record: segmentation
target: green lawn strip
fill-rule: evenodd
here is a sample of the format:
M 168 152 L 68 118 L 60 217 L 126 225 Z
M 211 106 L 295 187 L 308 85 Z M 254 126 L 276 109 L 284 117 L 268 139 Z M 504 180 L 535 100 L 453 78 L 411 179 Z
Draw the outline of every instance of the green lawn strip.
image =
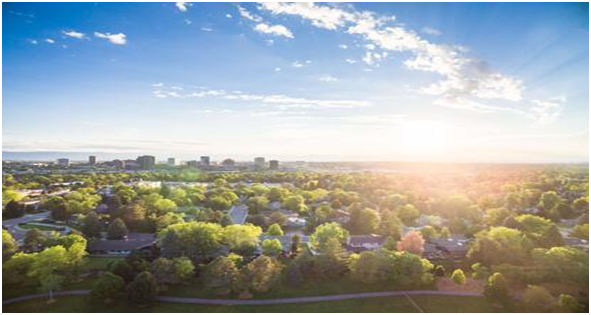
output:
M 388 297 L 335 301 L 294 304 L 271 305 L 229 306 L 206 305 L 175 303 L 157 303 L 150 307 L 140 308 L 128 305 L 124 299 L 109 305 L 105 305 L 86 296 L 70 296 L 66 297 L 59 297 L 55 303 L 47 304 L 47 299 L 39 299 L 26 301 L 3 306 L 4 312 L 202 312 L 277 312 L 357 312 L 361 313 L 374 312 L 418 312 L 405 297 Z M 450 311 L 448 307 L 436 303 L 433 311 L 438 311 L 441 305 L 441 312 Z M 431 297 L 425 297 L 427 302 Z
M 483 297 L 470 297 L 448 296 L 410 296 L 417 305 L 426 312 L 439 312 L 444 313 L 453 312 L 468 313 L 472 312 L 477 313 L 486 313 L 495 312 L 495 310 Z
M 62 229 L 60 228 L 52 227 L 48 226 L 40 225 L 32 223 L 22 223 L 24 224 L 19 224 L 19 228 L 20 227 L 24 229 L 30 229 L 35 228 L 39 230 L 46 231 L 59 231 Z

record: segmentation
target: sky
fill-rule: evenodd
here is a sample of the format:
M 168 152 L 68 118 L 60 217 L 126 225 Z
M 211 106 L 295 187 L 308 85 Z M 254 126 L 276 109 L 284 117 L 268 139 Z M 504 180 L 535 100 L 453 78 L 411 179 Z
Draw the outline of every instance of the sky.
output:
M 589 162 L 589 3 L 176 3 L 2 3 L 3 156 L 15 156 L 14 152 L 56 152 L 65 156 L 94 152 L 102 159 L 150 154 L 161 160 L 171 156 L 186 160 L 209 154 L 214 161 L 229 157 L 245 161 L 257 156 L 283 160 L 345 161 L 526 162 Z

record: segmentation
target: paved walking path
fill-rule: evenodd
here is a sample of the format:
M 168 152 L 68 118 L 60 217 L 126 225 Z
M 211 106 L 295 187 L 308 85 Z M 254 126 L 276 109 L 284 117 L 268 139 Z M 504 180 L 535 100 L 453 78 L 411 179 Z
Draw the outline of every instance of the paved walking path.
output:
M 215 299 L 197 298 L 164 296 L 157 296 L 157 300 L 163 302 L 185 303 L 192 304 L 227 305 L 268 305 L 279 304 L 306 303 L 328 301 L 334 301 L 352 299 L 358 299 L 378 297 L 386 297 L 420 295 L 458 296 L 483 296 L 479 293 L 455 291 L 419 290 L 411 291 L 396 291 L 374 292 L 357 293 L 334 295 L 306 297 L 281 298 L 273 299 L 254 299 L 250 300 L 228 299 Z M 9 299 L 1 301 L 3 305 L 19 302 L 31 299 L 46 298 L 48 294 L 33 294 Z M 61 291 L 53 293 L 55 297 L 71 295 L 86 295 L 90 293 L 90 290 L 72 290 L 68 291 Z

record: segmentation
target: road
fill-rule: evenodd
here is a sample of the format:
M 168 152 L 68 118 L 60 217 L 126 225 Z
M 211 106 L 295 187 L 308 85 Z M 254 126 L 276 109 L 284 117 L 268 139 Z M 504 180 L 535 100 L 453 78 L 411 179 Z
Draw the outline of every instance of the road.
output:
M 332 301 L 381 297 L 411 296 L 424 295 L 453 296 L 477 297 L 483 295 L 479 293 L 456 291 L 418 290 L 410 291 L 397 291 L 371 292 L 346 294 L 322 296 L 269 299 L 255 299 L 249 300 L 227 299 L 214 299 L 196 298 L 163 296 L 159 296 L 155 299 L 162 302 L 197 304 L 220 305 L 263 305 L 286 304 L 309 303 L 315 302 Z M 47 297 L 47 294 L 33 294 L 1 301 L 4 305 L 27 300 Z M 86 295 L 90 293 L 90 290 L 73 290 L 67 291 L 54 292 L 54 296 L 80 295 Z
M 45 219 L 49 217 L 49 212 L 45 211 L 47 212 L 43 212 L 35 214 L 28 214 L 22 217 L 13 219 L 3 220 L 2 223 L 3 228 L 7 229 L 18 242 L 24 238 L 27 231 L 26 229 L 19 228 L 18 224 L 27 223 L 33 221 Z

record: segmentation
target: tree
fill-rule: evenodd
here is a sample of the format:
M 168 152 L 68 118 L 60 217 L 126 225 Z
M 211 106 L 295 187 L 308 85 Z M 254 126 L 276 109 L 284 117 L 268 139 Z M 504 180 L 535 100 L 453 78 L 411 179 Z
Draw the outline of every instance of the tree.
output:
M 486 265 L 492 265 L 504 263 L 508 263 L 519 264 L 525 261 L 531 245 L 524 237 L 523 233 L 518 230 L 505 227 L 493 227 L 487 230 L 477 233 L 475 241 L 468 251 L 468 258 L 474 261 L 481 262 Z
M 269 216 L 269 224 L 277 224 L 280 226 L 284 226 L 287 220 L 287 217 L 282 213 L 281 212 L 275 211 Z
M 213 196 L 209 198 L 208 197 L 207 205 L 211 208 L 215 210 L 221 210 L 219 211 L 225 210 L 229 210 L 232 205 L 231 201 L 221 196 Z
M 173 273 L 175 282 L 183 282 L 187 281 L 193 277 L 195 272 L 195 266 L 189 258 L 185 257 L 173 258 Z
M 292 236 L 290 248 L 290 252 L 292 255 L 296 255 L 299 251 L 299 247 L 301 240 L 301 236 L 297 234 L 295 234 Z
M 270 200 L 263 196 L 256 196 L 250 198 L 246 201 L 246 205 L 248 206 L 249 213 L 253 214 L 257 214 L 262 211 L 266 210 L 268 207 L 269 201 Z
M 61 221 L 68 221 L 71 216 L 71 212 L 68 204 L 64 198 L 55 196 L 49 199 L 44 205 L 47 210 L 51 212 L 51 215 L 54 220 Z
M 263 255 L 261 255 L 242 268 L 241 272 L 241 276 L 246 283 L 250 283 L 250 288 L 259 292 L 267 292 L 280 276 L 282 268 L 281 264 L 274 258 Z
M 460 285 L 462 285 L 466 283 L 466 277 L 462 269 L 455 269 L 452 274 L 451 277 L 452 281 L 457 284 Z
M 125 280 L 121 277 L 110 272 L 105 272 L 95 281 L 92 288 L 91 295 L 94 298 L 102 301 L 106 304 L 110 304 L 120 293 L 124 292 L 125 288 Z
M 589 224 L 582 224 L 574 227 L 572 232 L 571 232 L 570 236 L 588 240 L 589 238 Z
M 391 236 L 388 236 L 384 242 L 382 246 L 382 248 L 389 250 L 396 250 L 397 248 L 397 244 L 398 240 Z
M 409 231 L 397 244 L 397 249 L 400 251 L 406 251 L 420 256 L 423 252 L 424 248 L 424 240 L 420 233 L 415 231 Z
M 540 276 L 548 281 L 558 282 L 567 281 L 588 285 L 589 271 L 589 263 L 588 254 L 582 250 L 571 247 L 554 247 L 549 249 L 539 248 L 532 250 L 531 257 L 534 265 L 540 268 Z
M 59 275 L 55 274 L 47 274 L 40 277 L 41 290 L 43 291 L 47 291 L 49 294 L 49 301 L 53 301 L 53 291 L 60 290 L 64 281 L 64 276 Z
M 253 251 L 256 247 L 259 241 L 259 237 L 263 230 L 260 227 L 249 224 L 233 224 L 225 227 L 223 232 L 224 238 L 225 243 L 229 245 L 230 250 L 235 251 L 241 253 L 249 253 Z
M 524 292 L 522 297 L 524 305 L 527 311 L 532 312 L 545 312 L 549 311 L 554 302 L 554 299 L 547 289 L 541 286 L 529 285 Z
M 562 198 L 554 191 L 547 191 L 542 194 L 540 198 L 539 205 L 541 208 L 547 211 L 550 211 L 555 208 L 558 204 L 562 202 Z
M 302 196 L 298 195 L 292 195 L 288 197 L 283 201 L 283 206 L 287 209 L 293 211 L 297 213 L 303 213 L 307 210 L 307 206 L 305 204 L 305 200 Z M 273 187 L 270 192 L 274 189 Z
M 288 192 L 285 188 L 279 187 L 274 187 L 270 189 L 269 190 L 267 194 L 267 198 L 272 201 L 277 201 L 282 202 L 287 194 L 288 194 Z M 285 207 L 289 209 L 285 203 L 284 205 Z M 291 210 L 296 211 L 296 210 L 291 209 Z M 302 197 L 302 201 L 303 203 L 303 199 Z
M 510 299 L 509 291 L 507 282 L 505 278 L 502 274 L 498 272 L 489 277 L 488 282 L 485 286 L 484 291 L 484 295 L 489 301 L 503 305 L 507 305 L 509 303 Z
M 410 204 L 406 204 L 406 205 L 398 207 L 397 210 L 398 216 L 406 225 L 411 226 L 409 225 L 414 225 L 415 220 L 420 216 L 420 212 L 414 205 Z
M 451 237 L 451 234 L 448 228 L 449 227 L 442 227 L 439 234 L 441 238 L 448 239 Z
M 21 217 L 25 214 L 25 210 L 24 207 L 15 200 L 10 200 L 6 205 L 3 212 L 3 215 L 5 219 L 16 218 Z
M 423 227 L 420 232 L 424 239 L 429 241 L 430 240 L 437 237 L 438 235 L 436 229 L 429 225 Z
M 99 216 L 95 213 L 97 212 L 90 212 L 84 217 L 83 221 L 82 232 L 88 237 L 99 237 L 103 227 L 103 225 L 99 218 Z
M 408 285 L 416 283 L 421 283 L 426 278 L 425 275 L 433 269 L 433 265 L 428 261 L 408 252 L 399 252 L 384 250 L 376 250 L 372 251 L 365 251 L 358 255 L 352 256 L 350 265 L 351 275 L 354 280 L 365 283 L 382 283 L 387 282 L 402 285 Z
M 48 242 L 48 238 L 45 233 L 36 228 L 32 228 L 27 231 L 23 243 L 24 249 L 28 252 L 33 252 L 41 250 L 43 246 Z
M 280 225 L 275 223 L 270 226 L 269 227 L 266 234 L 268 235 L 275 236 L 283 236 L 284 234 L 283 230 L 282 230 Z
M 167 258 L 186 256 L 196 261 L 202 261 L 211 258 L 216 257 L 222 245 L 223 236 L 225 228 L 222 228 L 219 224 L 204 222 L 200 222 L 190 221 L 192 222 L 180 223 L 171 225 L 162 230 L 158 235 L 158 244 L 161 250 L 162 256 Z
M 557 304 L 558 307 L 560 312 L 571 313 L 578 312 L 582 311 L 581 306 L 578 302 L 573 296 L 566 294 L 560 294 Z
M 392 237 L 396 242 L 400 239 L 402 235 L 402 229 L 403 225 L 401 221 L 398 217 L 395 211 L 387 211 L 383 212 L 380 224 L 379 231 L 381 235 Z
M 2 205 L 5 206 L 12 201 L 16 202 L 21 200 L 25 197 L 23 195 L 11 189 L 3 189 L 2 194 Z M 10 218 L 8 216 L 4 218 Z M 5 183 L 4 180 L 3 183 Z
M 285 273 L 285 280 L 288 285 L 292 287 L 296 287 L 301 284 L 303 280 L 303 276 L 301 272 L 298 264 L 294 262 L 293 262 L 287 266 Z
M 234 261 L 226 256 L 220 256 L 209 263 L 206 267 L 204 277 L 206 286 L 216 289 L 223 293 L 227 293 L 231 288 L 238 274 L 238 270 Z
M 166 289 L 166 284 L 174 281 L 174 269 L 172 260 L 163 257 L 159 257 L 151 262 L 149 270 L 156 280 L 159 285 L 160 290 L 163 291 Z
M 342 228 L 338 223 L 333 222 L 323 224 L 317 227 L 315 231 L 311 236 L 311 240 L 312 244 L 316 249 L 321 250 L 326 243 L 332 238 L 336 239 L 339 243 L 344 244 L 348 240 L 349 235 L 348 231 Z
M 133 281 L 133 282 L 128 285 L 127 290 L 127 294 L 130 301 L 135 304 L 139 306 L 145 306 L 149 305 L 153 301 L 156 296 L 158 292 L 158 287 L 157 282 L 153 275 L 149 271 L 144 271 L 137 275 Z
M 274 257 L 280 254 L 283 250 L 281 242 L 277 239 L 265 239 L 262 243 L 261 245 L 263 254 L 269 256 Z
M 2 246 L 3 262 L 7 261 L 18 249 L 18 245 L 13 237 L 8 231 L 3 229 L 2 232 Z
M 179 213 L 169 212 L 159 217 L 155 220 L 156 228 L 156 230 L 159 231 L 167 227 L 168 226 L 173 224 L 184 223 L 184 213 Z
M 357 234 L 369 234 L 377 232 L 380 224 L 380 217 L 377 211 L 369 208 L 365 208 L 361 209 L 354 209 L 351 211 L 351 215 L 349 223 L 349 228 L 352 233 Z
M 488 268 L 480 263 L 475 263 L 471 265 L 472 272 L 473 270 L 472 277 L 475 279 L 488 279 L 490 276 L 490 272 Z
M 107 237 L 110 239 L 121 239 L 126 238 L 129 232 L 124 222 L 119 218 L 117 218 L 109 225 L 107 233 Z
M 435 269 L 434 274 L 439 277 L 441 277 L 445 276 L 445 269 L 442 265 L 438 265 Z

